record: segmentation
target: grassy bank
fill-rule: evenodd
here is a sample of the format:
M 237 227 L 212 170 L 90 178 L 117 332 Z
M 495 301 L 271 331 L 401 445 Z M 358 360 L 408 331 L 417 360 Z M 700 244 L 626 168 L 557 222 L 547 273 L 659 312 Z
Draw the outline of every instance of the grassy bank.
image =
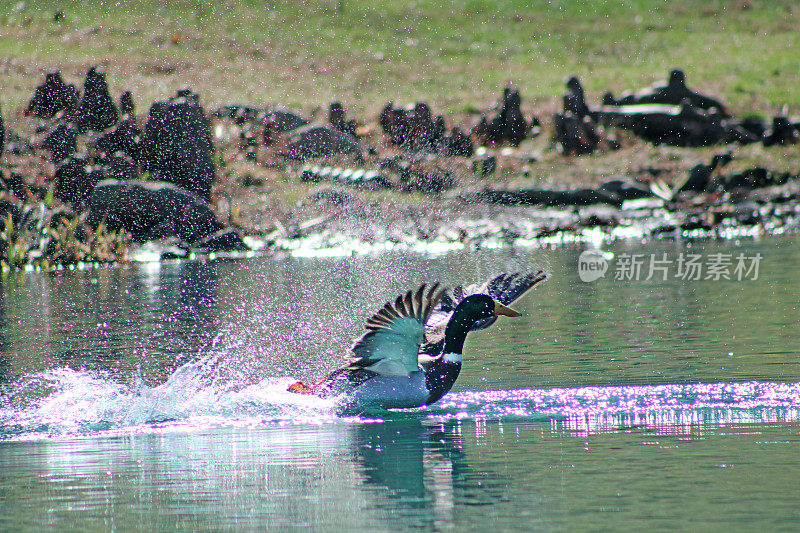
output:
M 258 104 L 278 103 L 309 110 L 338 99 L 359 115 L 373 115 L 389 98 L 397 102 L 428 100 L 440 113 L 460 113 L 489 105 L 508 81 L 520 87 L 527 110 L 543 112 L 555 109 L 567 75 L 576 74 L 584 81 L 591 103 L 604 92 L 637 88 L 663 78 L 670 67 L 684 67 L 690 85 L 719 96 L 738 114 L 755 111 L 768 116 L 785 104 L 792 110 L 800 109 L 796 52 L 800 47 L 800 7 L 792 0 L 681 1 L 627 0 L 552 1 L 548 2 L 465 0 L 442 4 L 430 1 L 387 0 L 370 5 L 352 0 L 291 2 L 249 1 L 176 1 L 124 0 L 119 2 L 27 0 L 0 1 L 0 77 L 2 88 L 0 103 L 10 119 L 21 110 L 47 70 L 59 67 L 70 81 L 80 84 L 89 66 L 100 63 L 107 71 L 112 93 L 130 89 L 141 106 L 174 93 L 177 88 L 189 85 L 199 92 L 208 108 L 237 101 Z

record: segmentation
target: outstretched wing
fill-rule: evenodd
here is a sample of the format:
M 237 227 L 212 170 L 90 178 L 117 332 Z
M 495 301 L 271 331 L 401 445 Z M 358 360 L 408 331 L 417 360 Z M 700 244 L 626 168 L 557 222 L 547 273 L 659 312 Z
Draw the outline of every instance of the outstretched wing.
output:
M 425 343 L 421 350 L 422 354 L 436 355 L 441 352 L 445 329 L 457 305 L 465 298 L 473 294 L 486 294 L 505 305 L 510 304 L 547 277 L 542 270 L 534 273 L 504 273 L 483 283 L 455 287 L 452 291 L 445 290 L 439 302 L 435 307 L 426 323 L 425 334 Z M 493 316 L 477 321 L 470 330 L 485 329 L 496 321 L 497 317 Z
M 418 356 L 420 346 L 424 339 L 425 325 L 433 309 L 438 303 L 443 292 L 437 292 L 439 284 L 435 283 L 426 291 L 426 285 L 422 285 L 416 292 L 409 291 L 404 295 L 399 296 L 394 302 L 389 302 L 366 322 L 367 332 L 353 345 L 349 368 L 364 368 L 381 374 L 398 375 L 407 375 L 419 369 Z

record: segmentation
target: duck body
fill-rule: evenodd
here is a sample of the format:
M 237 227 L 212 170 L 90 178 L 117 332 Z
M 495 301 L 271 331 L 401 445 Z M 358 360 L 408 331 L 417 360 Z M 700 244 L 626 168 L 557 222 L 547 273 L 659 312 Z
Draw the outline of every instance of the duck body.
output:
M 523 276 L 518 274 L 502 275 L 482 285 L 438 291 L 438 283 L 427 289 L 425 284 L 415 292 L 410 291 L 387 304 L 367 321 L 367 332 L 354 344 L 348 364 L 330 373 L 319 382 L 311 386 L 298 382 L 288 388 L 294 393 L 311 394 L 325 398 L 340 398 L 343 412 L 356 413 L 372 408 L 413 408 L 434 403 L 449 391 L 457 379 L 461 370 L 463 346 L 468 332 L 488 327 L 501 315 L 513 317 L 521 315 L 498 300 L 512 301 L 546 277 L 542 272 Z
M 359 412 L 372 408 L 386 409 L 391 408 L 412 408 L 427 404 L 430 394 L 427 388 L 426 375 L 423 370 L 418 370 L 405 375 L 387 375 L 369 371 L 354 371 L 350 369 L 342 368 L 329 375 L 319 384 L 313 388 L 313 394 L 328 398 L 335 397 L 340 399 L 339 405 L 344 412 Z

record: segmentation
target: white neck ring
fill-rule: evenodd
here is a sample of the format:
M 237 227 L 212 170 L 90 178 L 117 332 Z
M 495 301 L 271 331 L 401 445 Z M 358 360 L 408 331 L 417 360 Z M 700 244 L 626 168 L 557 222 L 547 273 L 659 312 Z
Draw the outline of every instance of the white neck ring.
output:
M 462 354 L 458 353 L 445 353 L 442 357 L 442 361 L 449 363 L 462 363 L 462 358 L 463 358 Z

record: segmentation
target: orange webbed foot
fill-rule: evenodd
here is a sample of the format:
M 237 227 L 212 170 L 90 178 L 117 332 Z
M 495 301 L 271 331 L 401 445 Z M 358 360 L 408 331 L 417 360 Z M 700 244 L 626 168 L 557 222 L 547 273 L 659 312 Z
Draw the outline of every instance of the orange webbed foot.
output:
M 313 390 L 302 382 L 296 382 L 290 386 L 287 390 L 294 393 L 301 394 L 313 394 Z

